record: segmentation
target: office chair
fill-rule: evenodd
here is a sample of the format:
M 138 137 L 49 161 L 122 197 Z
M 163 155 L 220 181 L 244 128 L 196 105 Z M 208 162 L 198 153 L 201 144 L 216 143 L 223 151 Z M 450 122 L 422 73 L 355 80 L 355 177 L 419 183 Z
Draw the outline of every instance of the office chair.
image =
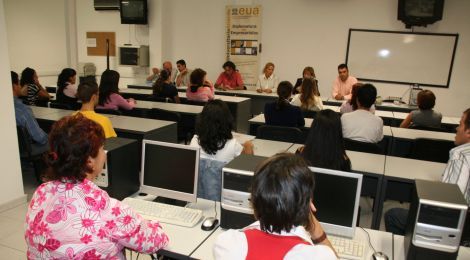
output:
M 422 130 L 430 131 L 443 132 L 450 132 L 446 129 L 441 127 L 432 127 L 428 126 L 416 125 L 412 124 L 409 128 L 411 129 Z
M 186 145 L 188 142 L 193 134 L 193 129 L 186 127 L 182 124 L 182 118 L 180 113 L 172 111 L 168 111 L 162 109 L 152 108 L 149 113 L 149 117 L 155 119 L 168 121 L 172 121 L 177 123 L 177 131 L 178 141 L 184 140 Z
M 174 103 L 172 99 L 167 98 L 163 97 L 157 97 L 153 95 L 149 95 L 145 100 L 155 102 L 173 103 Z
M 307 110 L 302 110 L 302 115 L 303 113 L 304 118 L 315 118 L 315 117 L 317 113 L 317 111 Z
M 301 129 L 293 127 L 275 126 L 267 125 L 263 125 L 259 127 L 258 126 L 257 131 L 256 138 L 263 139 L 278 141 L 288 142 L 295 143 L 300 143 L 302 135 Z
M 419 138 L 415 139 L 411 154 L 411 158 L 421 160 L 445 163 L 449 160 L 449 151 L 455 147 L 454 142 L 446 140 L 431 139 L 425 138 Z
M 41 174 L 44 169 L 44 164 L 42 161 L 42 157 L 43 153 L 47 151 L 46 146 L 38 146 L 33 144 L 31 137 L 26 128 L 17 125 L 17 134 L 19 150 L 20 155 L 20 159 L 32 163 L 35 175 L 38 182 L 41 182 Z
M 183 100 L 182 103 L 191 105 L 206 106 L 204 105 L 208 102 L 200 101 L 191 100 L 185 99 L 187 100 Z
M 226 163 L 224 162 L 215 160 L 200 158 L 199 163 L 199 168 L 197 197 L 200 198 L 216 201 L 221 201 L 222 177 L 222 169 Z
M 120 110 L 110 109 L 104 109 L 96 108 L 95 111 L 96 113 L 105 114 L 118 115 L 122 115 L 122 112 Z
M 353 140 L 352 139 L 344 138 L 344 141 L 346 150 L 350 150 L 355 151 L 368 153 L 379 154 L 384 154 L 384 152 L 382 148 L 376 143 L 370 143 Z
M 56 102 L 54 101 L 55 102 L 50 102 L 49 105 L 50 108 L 64 109 L 69 110 L 77 110 L 81 107 L 80 106 L 77 102 L 77 105 L 65 103 Z
M 56 94 L 57 87 L 51 86 L 47 86 L 45 87 L 47 92 L 50 93 Z

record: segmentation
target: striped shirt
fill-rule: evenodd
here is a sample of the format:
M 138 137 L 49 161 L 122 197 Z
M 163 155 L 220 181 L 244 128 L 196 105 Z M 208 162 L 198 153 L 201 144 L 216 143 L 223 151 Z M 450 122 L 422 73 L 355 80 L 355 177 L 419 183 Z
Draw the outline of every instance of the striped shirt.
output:
M 35 105 L 37 101 L 38 97 L 38 94 L 40 90 L 38 86 L 34 84 L 27 84 L 27 104 L 30 105 Z
M 450 151 L 450 155 L 448 163 L 442 177 L 442 182 L 449 183 L 457 184 L 462 192 L 468 204 L 470 205 L 470 184 L 469 180 L 470 176 L 470 143 L 467 143 L 454 148 Z

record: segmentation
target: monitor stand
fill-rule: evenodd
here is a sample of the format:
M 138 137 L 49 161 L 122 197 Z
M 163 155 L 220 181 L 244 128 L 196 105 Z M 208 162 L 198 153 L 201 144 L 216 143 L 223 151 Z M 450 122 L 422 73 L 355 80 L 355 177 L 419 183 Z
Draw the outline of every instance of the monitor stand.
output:
M 167 204 L 176 206 L 185 207 L 188 203 L 188 202 L 180 200 L 163 197 L 159 196 L 153 201 L 155 202 Z

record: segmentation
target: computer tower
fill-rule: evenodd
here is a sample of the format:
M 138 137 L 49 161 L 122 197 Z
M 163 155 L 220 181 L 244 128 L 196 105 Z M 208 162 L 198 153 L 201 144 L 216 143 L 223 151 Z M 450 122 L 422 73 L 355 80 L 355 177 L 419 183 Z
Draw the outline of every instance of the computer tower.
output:
M 222 170 L 222 181 L 221 204 L 221 219 L 220 226 L 225 229 L 239 229 L 249 225 L 255 221 L 253 210 L 250 203 L 250 199 L 251 195 L 250 190 L 252 178 L 257 165 L 266 159 L 266 157 L 242 154 L 226 165 Z
M 139 180 L 140 164 L 140 149 L 139 142 L 136 140 L 116 137 L 106 139 L 104 147 L 107 156 L 107 160 L 103 168 L 102 172 L 94 182 L 101 188 L 106 191 L 109 195 L 111 197 L 121 200 L 133 194 L 139 190 L 140 184 Z
M 407 259 L 456 259 L 458 252 L 462 233 L 464 226 L 468 206 L 458 186 L 453 184 L 420 180 L 415 180 L 415 187 L 408 218 L 405 236 L 405 250 Z

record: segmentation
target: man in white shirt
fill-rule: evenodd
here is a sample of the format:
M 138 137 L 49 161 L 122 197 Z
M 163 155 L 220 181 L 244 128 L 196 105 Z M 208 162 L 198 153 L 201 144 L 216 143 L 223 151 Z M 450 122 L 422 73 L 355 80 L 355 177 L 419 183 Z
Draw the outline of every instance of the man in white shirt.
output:
M 457 147 L 453 148 L 450 152 L 449 160 L 442 176 L 441 182 L 456 184 L 458 185 L 468 204 L 470 205 L 470 107 L 462 115 L 459 126 L 456 129 L 456 134 L 454 143 Z M 388 232 L 392 232 L 396 234 L 404 234 L 405 229 L 407 222 L 408 210 L 400 208 L 393 208 L 385 213 L 384 217 L 386 229 Z M 467 213 L 467 218 L 462 237 L 462 242 L 467 243 L 470 239 L 470 217 Z
M 356 78 L 352 76 L 349 75 L 349 71 L 347 65 L 345 64 L 340 64 L 338 67 L 338 76 L 333 83 L 332 97 L 336 99 L 337 100 L 347 100 L 351 99 L 351 96 L 352 86 L 358 82 Z
M 383 139 L 383 120 L 379 117 L 370 112 L 370 108 L 375 102 L 377 94 L 376 88 L 371 84 L 365 84 L 357 90 L 357 101 L 358 109 L 349 113 L 343 114 L 341 118 L 343 134 L 343 137 L 346 138 L 358 141 L 370 143 L 377 143 Z
M 177 61 L 177 68 L 178 72 L 176 78 L 175 83 L 177 87 L 183 86 L 186 87 L 190 85 L 190 78 L 191 70 L 187 69 L 185 60 L 182 59 Z

